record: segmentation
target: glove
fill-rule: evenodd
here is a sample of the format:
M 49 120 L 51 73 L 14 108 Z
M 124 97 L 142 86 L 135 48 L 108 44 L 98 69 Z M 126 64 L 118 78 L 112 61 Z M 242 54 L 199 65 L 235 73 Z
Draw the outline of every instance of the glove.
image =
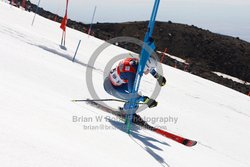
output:
M 158 102 L 153 99 L 148 98 L 150 97 L 144 96 L 144 104 L 147 104 L 149 108 L 152 108 L 157 106 Z
M 166 84 L 166 80 L 164 76 L 158 75 L 157 78 L 157 80 L 160 86 L 164 86 Z

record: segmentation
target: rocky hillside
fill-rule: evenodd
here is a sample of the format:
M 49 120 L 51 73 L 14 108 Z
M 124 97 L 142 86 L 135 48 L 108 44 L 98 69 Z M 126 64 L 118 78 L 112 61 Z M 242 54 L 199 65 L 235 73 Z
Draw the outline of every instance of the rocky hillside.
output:
M 236 83 L 231 80 L 222 78 L 212 73 L 214 71 L 223 73 L 240 79 L 247 82 L 250 82 L 250 43 L 249 43 L 238 38 L 213 33 L 207 30 L 201 29 L 192 25 L 177 24 L 170 22 L 157 22 L 155 26 L 154 37 L 157 48 L 157 50 L 164 51 L 165 48 L 168 48 L 168 53 L 184 59 L 190 64 L 189 71 L 195 74 L 219 83 L 239 91 L 246 94 L 250 89 L 250 85 Z M 95 35 L 103 39 L 107 39 L 119 36 L 131 36 L 142 40 L 146 31 L 148 22 L 130 22 L 126 23 L 99 23 L 93 26 L 94 27 Z M 139 53 L 141 49 L 132 45 L 120 44 L 124 47 Z M 174 61 L 165 56 L 164 63 L 174 65 Z M 178 63 L 179 68 L 183 69 L 184 64 Z
M 221 84 L 246 94 L 250 91 L 250 85 L 246 82 L 250 82 L 250 43 L 242 40 L 237 37 L 233 37 L 217 34 L 197 27 L 192 25 L 191 26 L 182 24 L 173 23 L 171 21 L 167 22 L 157 22 L 155 26 L 154 35 L 155 43 L 158 51 L 163 51 L 167 48 L 169 54 L 174 55 L 183 59 L 189 64 L 188 71 L 194 74 Z M 143 38 L 147 29 L 148 22 L 143 22 L 112 23 L 98 23 L 93 26 L 93 35 L 101 39 L 106 40 L 120 36 L 128 36 L 137 38 L 143 40 Z M 89 25 L 88 25 L 68 19 L 68 26 L 77 30 L 87 32 Z M 49 19 L 61 22 L 62 17 L 56 15 L 41 8 L 40 7 L 37 13 Z M 185 64 L 181 62 L 177 62 L 172 58 L 165 56 L 163 63 L 174 66 L 174 65 L 181 69 L 184 69 Z M 231 80 L 220 77 L 213 73 L 213 71 L 220 72 L 243 80 L 245 83 L 238 83 Z M 140 53 L 141 48 L 132 44 L 122 43 L 118 45 L 138 53 Z M 29 10 L 36 11 L 36 5 L 30 4 Z

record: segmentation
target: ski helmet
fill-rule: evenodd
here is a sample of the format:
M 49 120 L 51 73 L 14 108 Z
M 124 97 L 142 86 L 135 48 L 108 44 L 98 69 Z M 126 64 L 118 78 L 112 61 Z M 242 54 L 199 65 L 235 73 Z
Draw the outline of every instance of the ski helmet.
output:
M 152 57 L 150 57 L 146 63 L 144 70 L 144 72 L 148 70 L 151 71 L 152 69 L 157 67 L 157 61 Z

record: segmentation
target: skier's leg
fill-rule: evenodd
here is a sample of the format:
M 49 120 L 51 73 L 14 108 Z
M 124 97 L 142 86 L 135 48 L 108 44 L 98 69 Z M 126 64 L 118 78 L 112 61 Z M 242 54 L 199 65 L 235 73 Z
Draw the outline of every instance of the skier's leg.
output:
M 133 98 L 132 94 L 131 94 L 126 90 L 128 90 L 127 85 L 128 84 L 124 84 L 120 86 L 113 86 L 111 82 L 107 76 L 104 81 L 104 84 L 103 85 L 106 92 L 115 97 L 120 99 L 127 100 L 131 100 L 129 99 Z M 137 94 L 136 94 L 134 98 L 137 98 L 142 97 Z
M 136 98 L 136 103 L 143 102 L 149 97 L 145 96 L 142 96 L 138 94 L 134 94 L 136 95 L 134 96 L 126 90 L 128 90 L 128 85 L 126 84 L 124 84 L 120 86 L 113 86 L 111 82 L 108 77 L 106 79 L 105 77 L 104 83 L 103 85 L 106 92 L 115 97 L 121 99 L 129 101 L 132 98 Z M 123 107 L 124 110 L 128 110 L 130 108 L 129 106 L 129 102 L 126 102 Z M 138 104 L 135 108 L 137 109 L 138 108 Z
M 115 97 L 120 99 L 127 100 L 124 96 L 122 96 L 123 93 L 118 92 L 117 88 L 114 86 L 112 84 L 108 77 L 106 77 L 103 84 L 105 91 L 111 95 Z

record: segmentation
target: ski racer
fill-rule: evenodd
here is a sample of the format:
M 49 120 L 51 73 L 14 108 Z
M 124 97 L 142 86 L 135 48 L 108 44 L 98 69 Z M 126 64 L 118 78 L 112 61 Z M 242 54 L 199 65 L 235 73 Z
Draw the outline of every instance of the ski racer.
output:
M 145 104 L 147 104 L 149 108 L 151 108 L 157 106 L 158 102 L 146 96 L 142 96 L 136 93 L 133 97 L 132 93 L 135 77 L 136 77 L 137 69 L 139 63 L 139 59 L 135 58 L 126 58 L 119 63 L 117 67 L 110 71 L 109 76 L 105 78 L 104 83 L 103 85 L 106 92 L 115 97 L 121 99 L 129 101 L 132 98 L 135 98 L 137 103 L 142 102 Z M 154 58 L 150 57 L 146 63 L 144 70 L 144 74 L 146 75 L 150 73 L 153 77 L 157 79 L 159 86 L 163 86 L 167 83 L 165 77 L 157 73 L 158 72 L 154 69 L 157 67 L 157 62 Z M 129 108 L 129 104 L 128 102 L 124 104 L 123 110 L 128 110 Z

